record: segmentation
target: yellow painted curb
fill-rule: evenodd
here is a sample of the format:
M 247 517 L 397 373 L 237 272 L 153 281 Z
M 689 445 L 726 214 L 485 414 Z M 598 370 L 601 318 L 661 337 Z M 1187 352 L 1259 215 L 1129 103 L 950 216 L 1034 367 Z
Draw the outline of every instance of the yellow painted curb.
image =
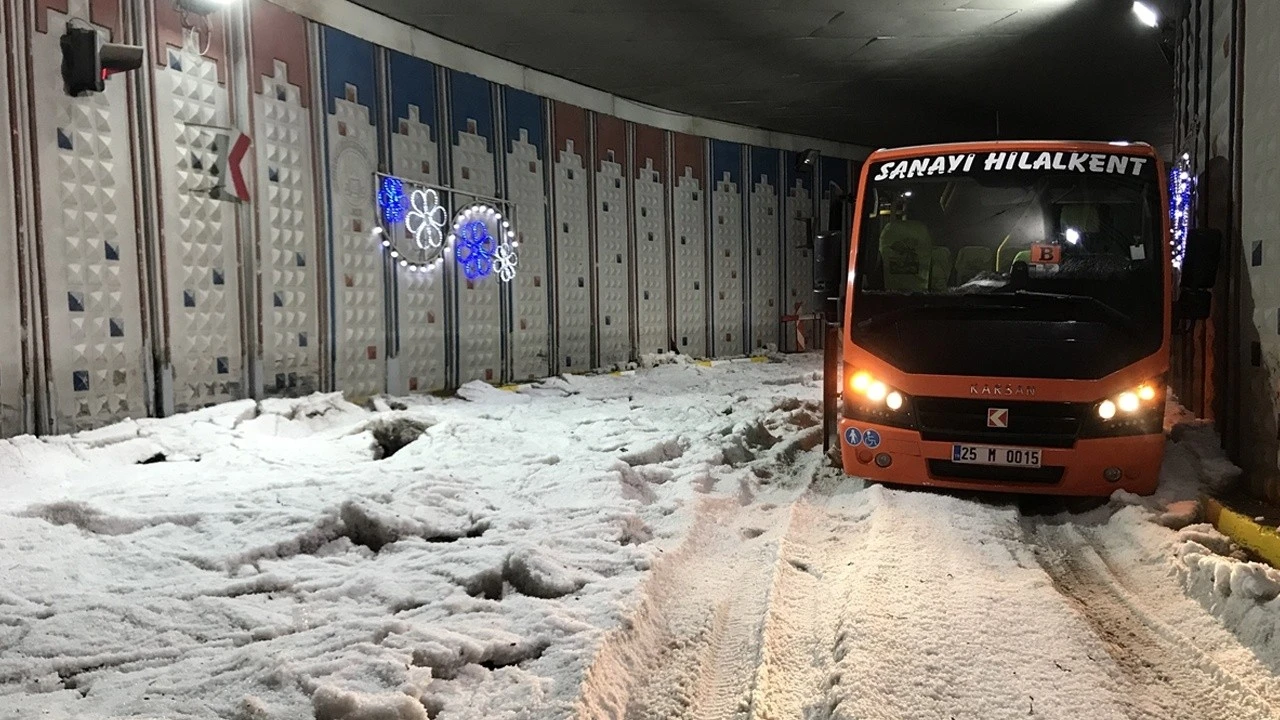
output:
M 713 362 L 709 360 L 698 360 L 694 363 L 703 367 L 713 367 Z
M 769 358 L 766 356 L 754 356 L 750 358 L 750 362 L 757 363 L 765 363 L 769 362 Z
M 520 386 L 517 384 L 510 384 L 508 385 L 501 385 L 497 388 L 504 391 L 513 392 L 517 391 Z
M 1225 506 L 1218 499 L 1205 497 L 1204 502 L 1208 519 L 1217 529 L 1240 545 L 1249 549 L 1273 566 L 1280 567 L 1280 534 L 1276 528 L 1261 524 L 1252 517 Z

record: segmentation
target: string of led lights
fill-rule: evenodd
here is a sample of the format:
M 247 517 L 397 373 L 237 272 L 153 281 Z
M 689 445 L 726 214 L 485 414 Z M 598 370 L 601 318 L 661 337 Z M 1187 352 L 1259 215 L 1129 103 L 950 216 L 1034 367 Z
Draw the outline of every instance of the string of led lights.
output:
M 508 204 L 494 198 L 483 198 L 390 175 L 380 173 L 374 176 L 377 222 L 371 234 L 397 266 L 412 274 L 439 270 L 451 255 L 469 281 L 479 280 L 493 274 L 505 283 L 515 279 L 518 265 L 518 242 L 510 217 L 505 217 L 499 208 Z M 452 223 L 446 202 L 441 198 L 450 198 L 457 206 L 452 215 Z
M 1175 268 L 1181 268 L 1185 252 L 1195 185 L 1195 181 L 1190 171 L 1190 155 L 1184 153 L 1174 165 L 1170 172 L 1170 210 L 1172 233 L 1172 263 Z

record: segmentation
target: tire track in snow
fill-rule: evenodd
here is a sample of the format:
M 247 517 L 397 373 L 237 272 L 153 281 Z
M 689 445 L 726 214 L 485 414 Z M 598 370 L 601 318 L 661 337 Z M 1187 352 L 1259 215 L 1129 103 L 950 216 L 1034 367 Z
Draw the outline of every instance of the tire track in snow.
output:
M 833 550 L 848 551 L 851 537 L 839 531 L 841 515 L 833 515 L 823 506 L 820 498 L 811 493 L 791 506 L 787 533 L 782 542 L 775 567 L 769 607 L 764 621 L 760 663 L 755 674 L 749 716 L 750 720 L 827 720 L 835 709 L 827 694 L 840 678 L 834 671 L 834 639 L 837 633 L 838 614 L 832 611 L 843 603 L 842 594 L 848 589 L 843 566 Z
M 744 717 L 749 708 L 751 679 L 758 664 L 761 626 L 769 601 L 770 577 L 780 540 L 779 519 L 785 517 L 786 508 L 742 507 L 734 497 L 704 501 L 693 527 L 678 548 L 657 561 L 641 592 L 639 605 L 603 643 L 584 680 L 577 710 L 579 719 L 622 718 L 633 720 L 680 718 L 716 720 Z
M 809 494 L 784 507 L 740 506 L 732 500 L 708 501 L 685 542 L 656 566 L 644 589 L 639 607 L 601 647 L 584 683 L 577 716 L 581 718 L 740 720 L 828 719 L 833 709 L 826 694 L 837 680 L 832 671 L 837 612 L 848 587 L 835 564 L 841 555 L 830 552 L 850 538 L 837 530 L 840 514 L 832 515 Z
M 1227 668 L 1201 649 L 1197 643 L 1163 621 L 1145 607 L 1138 597 L 1126 588 L 1095 545 L 1071 525 L 1044 525 L 1027 518 L 1023 521 L 1029 542 L 1036 543 L 1036 556 L 1058 590 L 1089 623 L 1117 666 L 1123 671 L 1128 690 L 1117 699 L 1127 706 L 1129 717 L 1156 720 L 1180 718 L 1235 720 L 1280 718 L 1280 701 L 1269 700 L 1258 678 L 1246 678 Z

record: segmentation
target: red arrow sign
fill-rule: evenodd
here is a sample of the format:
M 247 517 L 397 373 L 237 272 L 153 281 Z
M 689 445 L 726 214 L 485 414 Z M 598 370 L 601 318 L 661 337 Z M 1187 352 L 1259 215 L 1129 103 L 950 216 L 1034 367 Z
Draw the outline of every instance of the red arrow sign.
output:
M 231 189 L 235 197 L 242 201 L 249 201 L 249 192 L 245 176 L 244 160 L 251 145 L 250 137 L 242 133 L 237 133 L 229 151 L 227 168 L 229 172 Z
M 1001 408 L 989 408 L 987 418 L 987 426 L 993 428 L 1008 428 L 1008 418 L 1009 410 Z

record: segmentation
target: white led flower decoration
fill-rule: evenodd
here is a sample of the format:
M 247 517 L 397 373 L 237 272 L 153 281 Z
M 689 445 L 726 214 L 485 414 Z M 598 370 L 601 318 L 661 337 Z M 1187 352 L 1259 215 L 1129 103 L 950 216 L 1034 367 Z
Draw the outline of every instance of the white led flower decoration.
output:
M 498 248 L 493 257 L 493 268 L 503 282 L 510 282 L 515 276 L 517 271 L 518 257 L 516 251 L 509 242 L 503 242 Z
M 411 210 L 406 214 L 405 225 L 418 247 L 424 250 L 431 248 L 440 248 L 444 240 L 443 229 L 447 219 L 447 213 L 440 203 L 437 192 L 433 189 L 418 189 L 411 194 Z

